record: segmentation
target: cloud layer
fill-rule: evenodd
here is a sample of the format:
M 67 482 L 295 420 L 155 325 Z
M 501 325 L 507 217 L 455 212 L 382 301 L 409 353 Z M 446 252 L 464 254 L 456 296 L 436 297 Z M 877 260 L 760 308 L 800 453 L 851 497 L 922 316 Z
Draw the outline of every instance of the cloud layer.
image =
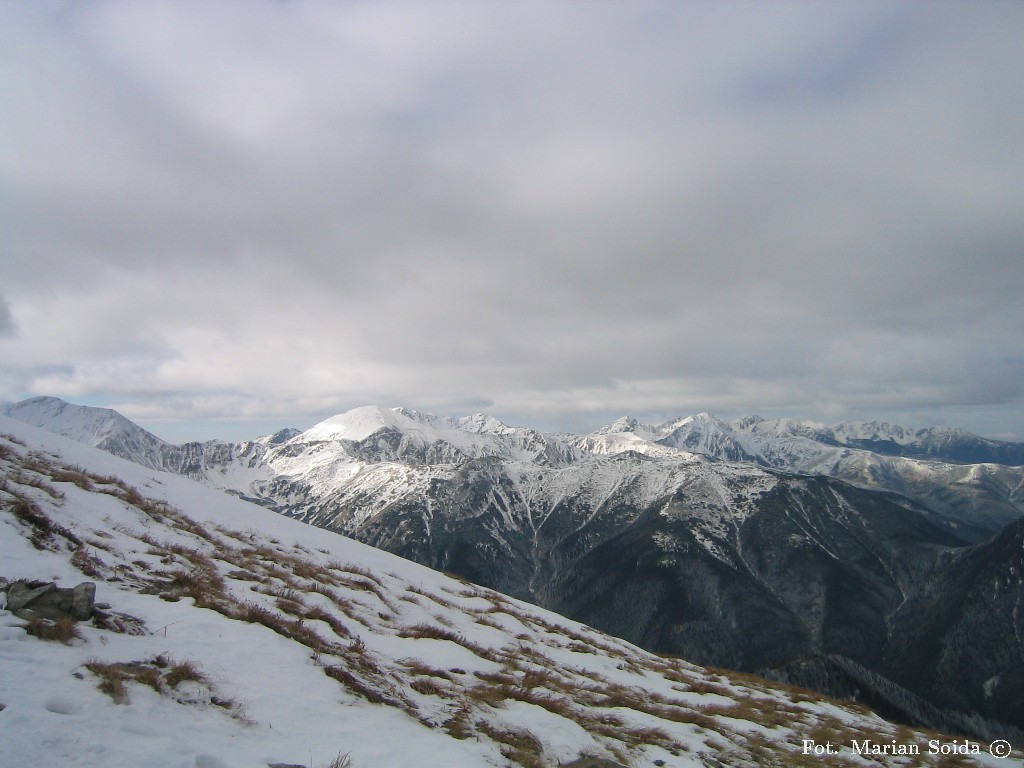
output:
M 870 417 L 951 423 L 1024 439 L 1024 275 L 1023 90 L 1024 7 L 1013 3 L 757 3 L 473 2 L 122 2 L 5 4 L 0 11 L 0 176 L 3 277 L 0 306 L 0 395 L 14 399 L 39 392 L 112 405 L 173 439 L 227 433 L 213 418 L 299 424 L 369 401 L 458 414 L 481 410 L 535 426 L 589 429 L 621 413 L 657 417 L 694 412 L 787 414 L 829 420 Z

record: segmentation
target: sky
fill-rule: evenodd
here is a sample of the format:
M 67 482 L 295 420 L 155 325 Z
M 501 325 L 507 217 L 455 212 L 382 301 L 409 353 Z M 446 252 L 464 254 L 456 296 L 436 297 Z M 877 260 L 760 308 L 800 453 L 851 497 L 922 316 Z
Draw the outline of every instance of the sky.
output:
M 167 440 L 239 439 L 316 421 L 360 405 L 404 406 L 444 416 L 486 412 L 515 425 L 585 433 L 627 413 L 652 423 L 705 410 L 727 419 L 749 413 L 825 421 L 882 419 L 912 426 L 949 425 L 1004 439 L 1024 440 L 1024 2 L 979 2 L 538 0 L 518 2 L 387 0 L 0 0 L 0 401 L 43 394 L 116 409 Z

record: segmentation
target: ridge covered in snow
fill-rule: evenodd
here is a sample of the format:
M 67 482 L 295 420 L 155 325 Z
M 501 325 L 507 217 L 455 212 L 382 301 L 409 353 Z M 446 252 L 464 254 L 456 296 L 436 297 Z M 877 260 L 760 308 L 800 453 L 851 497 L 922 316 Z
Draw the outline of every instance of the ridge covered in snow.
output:
M 939 765 L 954 751 L 969 765 L 1024 765 L 1021 754 L 996 761 L 981 744 L 893 725 L 862 707 L 653 654 L 552 613 L 210 490 L 181 477 L 143 467 L 0 416 L 0 590 L 16 579 L 69 585 L 93 580 L 102 610 L 59 640 L 43 640 L 46 628 L 0 609 L 0 723 L 5 734 L 0 766 L 44 765 L 215 768 L 284 764 L 323 768 L 330 765 L 558 766 L 588 755 L 618 764 L 671 766 L 809 764 L 816 748 L 832 743 L 829 765 L 866 765 L 862 750 L 897 745 L 918 752 L 914 764 Z

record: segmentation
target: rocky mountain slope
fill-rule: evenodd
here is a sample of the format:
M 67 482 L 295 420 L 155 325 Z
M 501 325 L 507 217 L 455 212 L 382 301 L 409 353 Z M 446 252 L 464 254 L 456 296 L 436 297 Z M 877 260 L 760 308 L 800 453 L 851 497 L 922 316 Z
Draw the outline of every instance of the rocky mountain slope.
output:
M 1024 660 L 1021 655 L 1024 608 L 1024 519 L 1014 522 L 992 540 L 976 546 L 944 553 L 940 562 L 892 616 L 892 638 L 882 665 L 893 677 L 941 707 L 973 712 L 1019 724 L 1024 722 Z
M 963 524 L 960 535 L 976 541 L 986 538 L 1024 514 L 1024 444 L 988 440 L 961 430 L 942 428 L 915 430 L 878 422 L 846 423 L 832 427 L 789 419 L 766 420 L 755 416 L 726 423 L 706 413 L 653 427 L 620 420 L 611 435 L 617 440 L 623 435 L 634 436 L 656 445 L 676 448 L 727 461 L 740 461 L 793 472 L 835 477 L 857 485 L 900 493 Z
M 983 664 L 957 642 L 946 648 L 943 664 L 926 665 L 912 675 L 900 660 L 966 620 L 950 616 L 944 588 L 971 542 L 990 538 L 994 519 L 1019 516 L 1021 467 L 959 464 L 886 456 L 831 443 L 883 434 L 871 425 L 837 427 L 826 442 L 818 426 L 752 418 L 728 425 L 705 414 L 650 427 L 625 418 L 587 436 L 549 435 L 513 428 L 484 416 L 444 419 L 401 409 L 359 408 L 308 429 L 242 444 L 157 445 L 105 412 L 92 415 L 116 429 L 83 428 L 92 410 L 65 405 L 58 420 L 48 399 L 15 405 L 9 412 L 82 440 L 102 433 L 108 447 L 146 466 L 162 466 L 299 519 L 539 604 L 655 650 L 714 665 L 761 671 L 796 680 L 811 663 L 828 690 L 844 691 L 852 670 L 864 670 L 856 690 L 908 721 L 959 728 L 976 735 L 1018 734 L 1024 723 L 1019 710 L 999 704 L 1024 690 L 1009 668 L 1024 665 L 1019 612 L 1004 622 L 978 622 L 971 637 L 977 655 L 998 647 Z M 954 670 L 969 664 L 992 672 L 955 697 L 936 693 L 956 684 Z M 918 498 L 944 498 L 941 510 L 880 488 L 919 488 Z M 969 568 L 955 583 L 984 593 L 985 579 Z M 909 444 L 916 437 L 889 427 L 885 432 Z M 1004 699 L 993 697 L 993 676 L 1002 681 Z M 145 458 L 130 454 L 134 445 L 149 451 Z M 858 485 L 836 478 L 855 474 Z
M 893 725 L 862 707 L 656 655 L 547 611 L 220 494 L 186 480 L 126 462 L 12 420 L 0 418 L 0 594 L 52 583 L 97 585 L 93 619 L 55 621 L 0 609 L 0 721 L 5 736 L 0 765 L 167 766 L 214 768 L 249 765 L 328 768 L 392 765 L 526 766 L 716 766 L 817 765 L 830 743 L 829 765 L 863 765 L 863 751 L 898 747 L 917 752 L 915 765 L 946 765 L 952 753 L 966 765 L 1024 765 L 1021 752 L 996 760 L 987 745 Z

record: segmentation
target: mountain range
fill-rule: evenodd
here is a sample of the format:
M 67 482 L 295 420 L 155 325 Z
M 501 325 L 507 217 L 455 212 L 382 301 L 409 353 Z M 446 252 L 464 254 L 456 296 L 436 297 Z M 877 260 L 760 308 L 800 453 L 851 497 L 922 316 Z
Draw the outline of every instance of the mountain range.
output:
M 897 748 L 919 766 L 1022 766 L 1024 755 L 1003 743 L 987 744 L 895 724 L 859 705 L 744 674 L 715 670 L 650 652 L 549 611 L 285 517 L 183 478 L 133 463 L 0 415 L 0 727 L 4 731 L 0 767 L 67 765 L 102 768 L 154 765 L 188 768 L 357 768 L 399 765 L 547 768 L 731 767 L 902 764 L 908 759 L 888 756 Z M 90 618 L 52 620 L 35 613 L 27 597 L 63 590 L 96 595 Z
M 1024 649 L 1022 645 L 1024 470 L 1020 465 L 1022 447 L 943 428 L 916 431 L 880 423 L 825 425 L 751 417 L 727 423 L 705 413 L 652 426 L 625 417 L 588 435 L 551 434 L 506 425 L 483 414 L 452 420 L 405 409 L 357 408 L 302 431 L 286 430 L 248 442 L 167 444 L 113 411 L 71 405 L 52 398 L 36 398 L 3 408 L 8 416 L 85 442 L 146 467 L 183 475 L 281 513 L 540 605 L 653 650 L 716 666 L 751 671 L 865 700 L 903 721 L 990 738 L 1024 739 Z

